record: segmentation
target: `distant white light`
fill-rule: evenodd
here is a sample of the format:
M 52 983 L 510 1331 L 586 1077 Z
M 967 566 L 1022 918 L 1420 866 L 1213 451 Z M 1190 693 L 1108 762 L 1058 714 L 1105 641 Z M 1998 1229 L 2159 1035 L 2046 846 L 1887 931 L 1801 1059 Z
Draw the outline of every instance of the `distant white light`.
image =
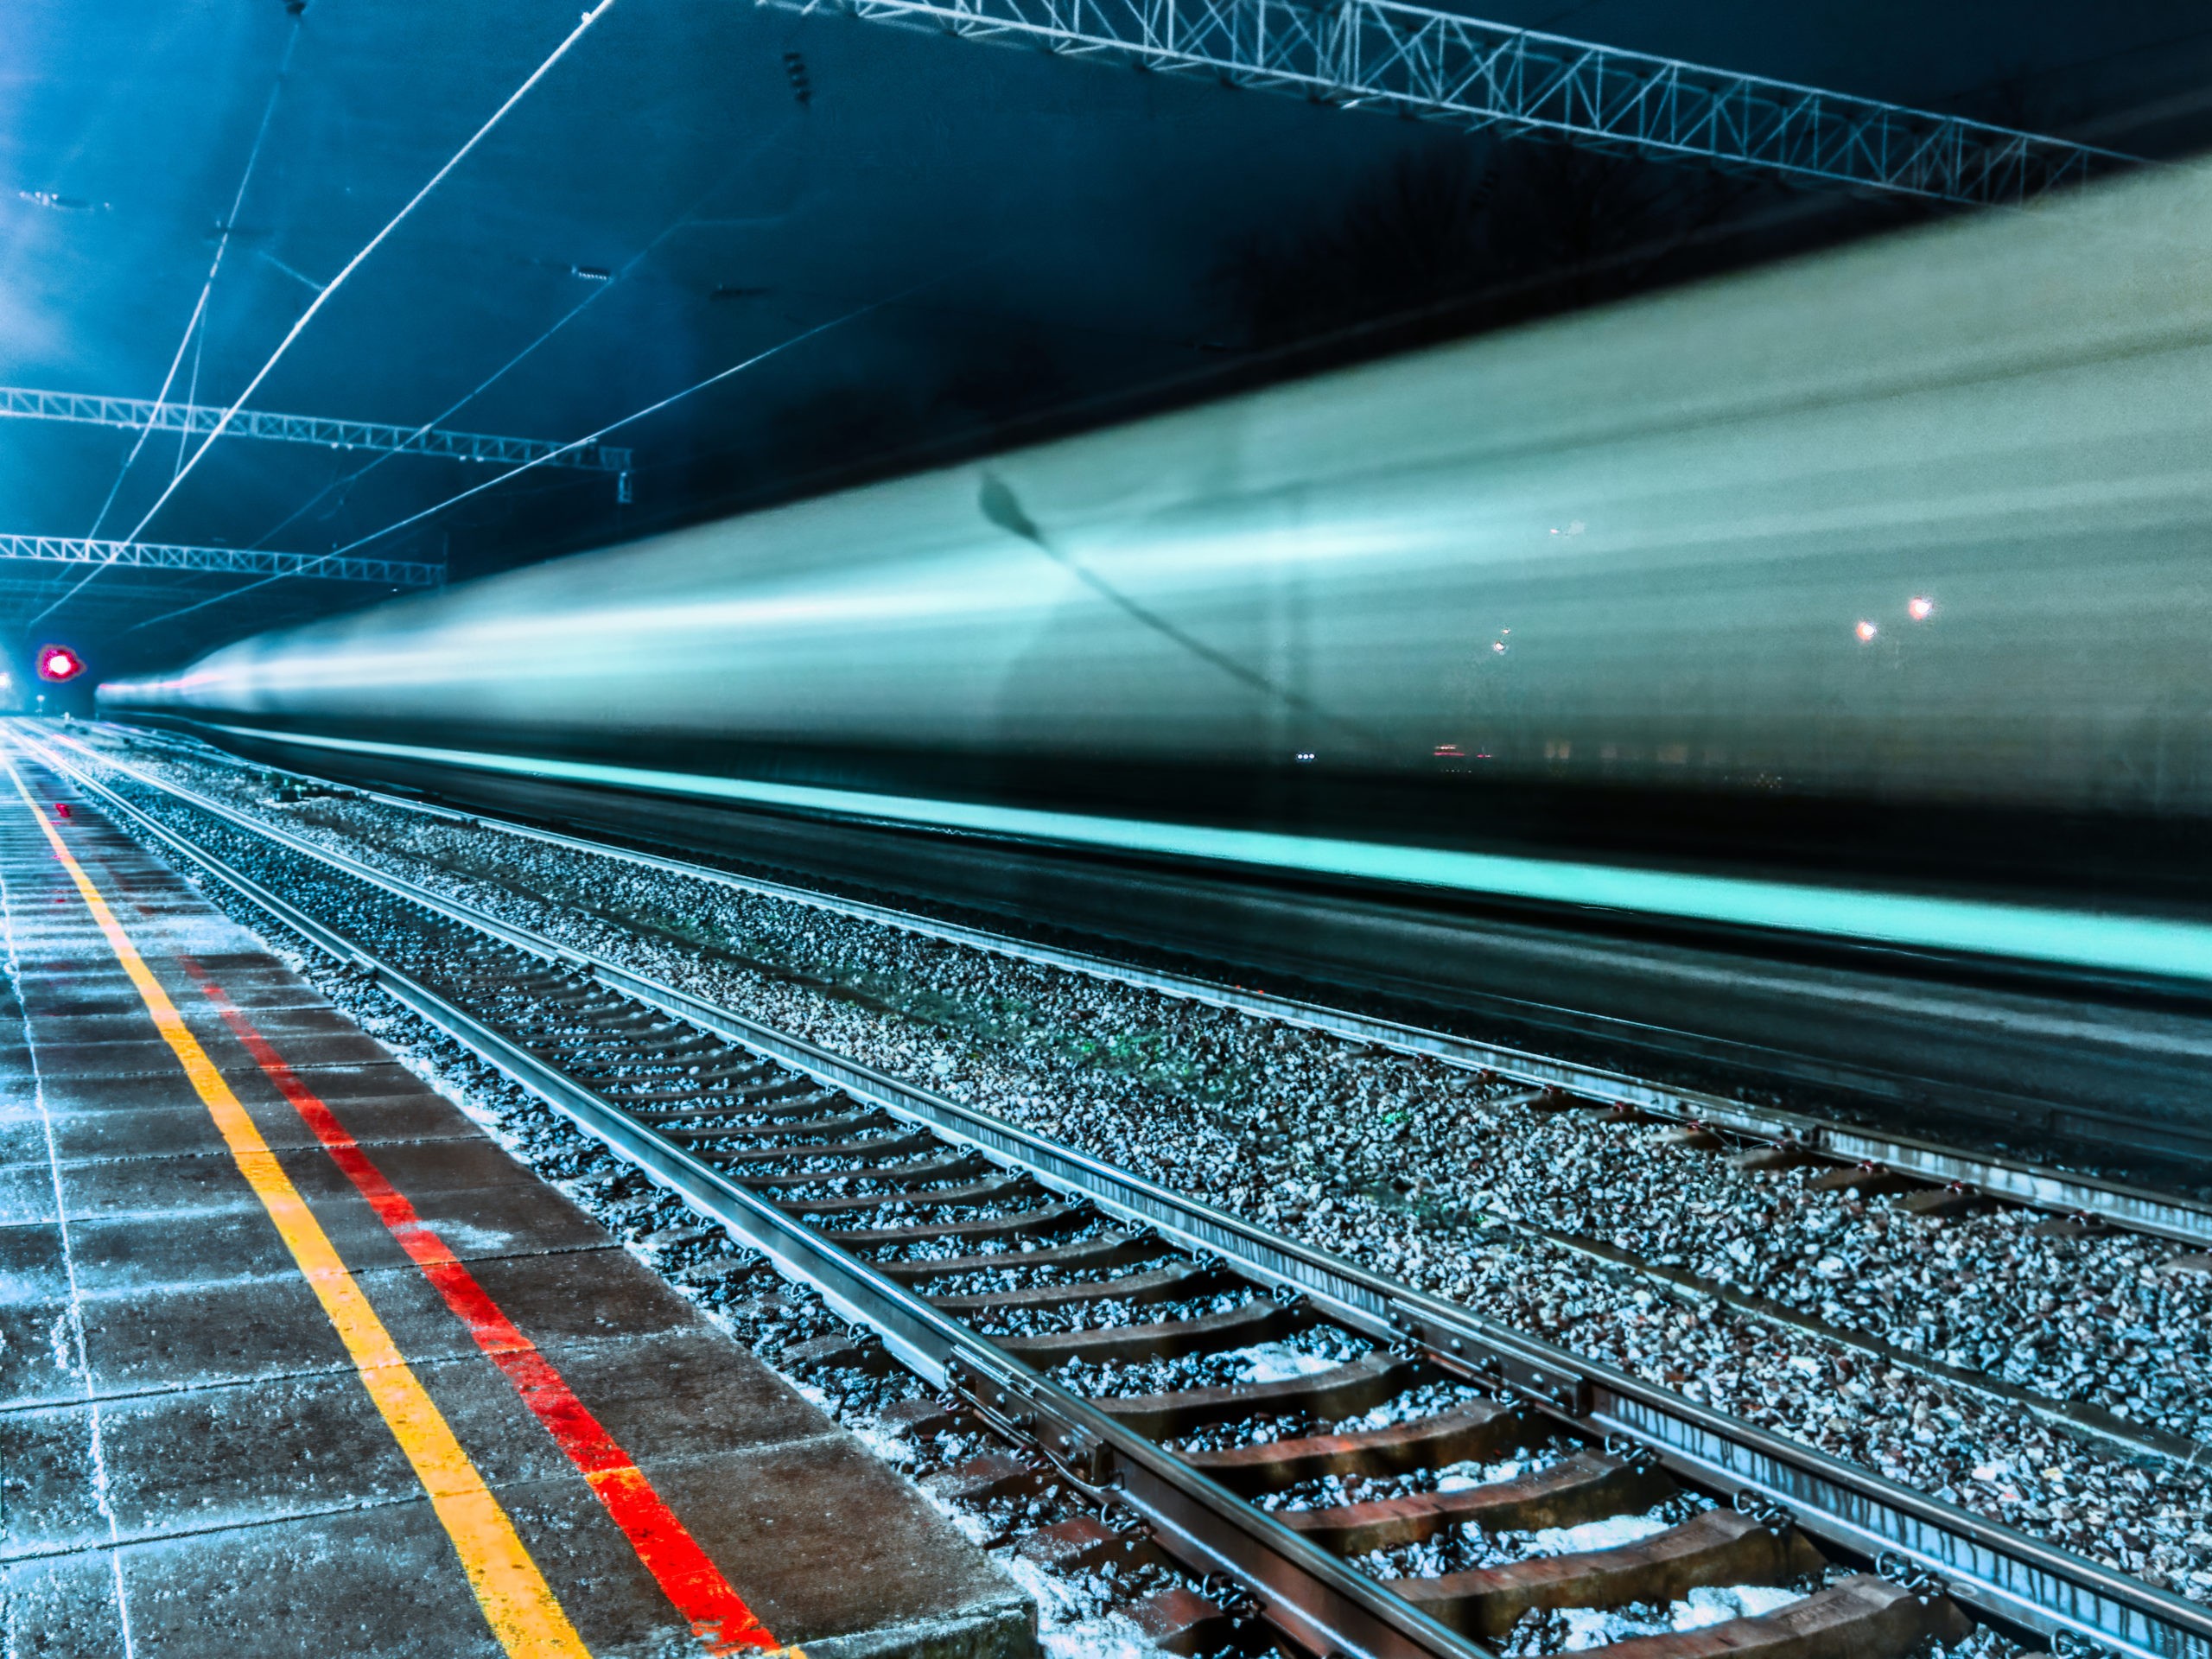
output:
M 1300 752 L 1294 757 L 1299 763 L 1306 763 L 1313 761 L 1317 757 L 1313 752 Z
M 1861 619 L 1857 624 L 1854 631 L 1858 639 L 1863 643 L 1872 642 L 1878 634 L 1878 628 L 1872 620 Z
M 1503 653 L 1508 649 L 1503 640 L 1493 642 L 1491 648 L 1495 653 Z
M 1929 596 L 1916 595 L 1909 600 L 1907 607 L 1909 615 L 1915 620 L 1925 620 L 1932 614 L 1936 607 L 1935 602 Z

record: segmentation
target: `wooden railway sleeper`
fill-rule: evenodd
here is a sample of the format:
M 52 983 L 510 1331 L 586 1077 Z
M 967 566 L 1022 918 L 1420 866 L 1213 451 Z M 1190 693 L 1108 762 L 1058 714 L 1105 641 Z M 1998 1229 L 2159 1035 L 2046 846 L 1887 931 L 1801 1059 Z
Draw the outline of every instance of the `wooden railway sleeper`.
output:
M 1154 1440 L 1238 1417 L 1305 1411 L 1321 1419 L 1342 1419 L 1377 1406 L 1412 1384 L 1422 1369 L 1414 1363 L 1386 1354 L 1371 1353 L 1329 1370 L 1274 1382 L 1205 1387 L 1097 1400 L 1098 1408 Z
M 616 1001 L 607 1005 L 616 1011 L 592 1020 L 589 1024 L 567 1034 L 583 1042 L 630 1040 L 641 1033 L 651 1034 L 681 1032 L 699 1033 L 700 1028 L 677 1020 L 648 1005 Z M 531 1034 L 531 1026 L 541 1034 L 556 1022 L 542 1018 L 524 1023 L 525 1034 Z
M 1654 1465 L 1632 1463 L 1585 1450 L 1550 1465 L 1503 1481 L 1449 1491 L 1436 1491 L 1281 1514 L 1282 1522 L 1341 1555 L 1357 1556 L 1376 1549 L 1424 1541 L 1451 1527 L 1472 1522 L 1489 1531 L 1569 1527 L 1612 1516 L 1649 1510 L 1675 1491 L 1673 1481 Z
M 760 1065 L 750 1063 L 726 1066 L 696 1066 L 652 1088 L 639 1087 L 627 1097 L 639 1099 L 673 1097 L 678 1094 L 712 1091 L 722 1099 L 741 1101 L 762 1097 L 773 1098 L 779 1093 L 793 1090 L 809 1080 L 778 1078 L 766 1086 L 739 1082 L 759 1076 Z M 734 1083 L 736 1087 L 718 1087 Z
M 798 1143 L 809 1136 L 849 1135 L 872 1128 L 897 1129 L 905 1128 L 903 1122 L 876 1108 L 861 1112 L 773 1125 L 702 1128 L 696 1131 L 661 1130 L 667 1138 L 700 1148 L 699 1155 L 711 1159 L 741 1160 L 751 1155 L 752 1147 L 806 1155 L 811 1149 Z M 726 1142 L 746 1143 L 742 1146 L 721 1146 Z
M 900 1204 L 929 1206 L 983 1204 L 1007 1198 L 1042 1196 L 1044 1192 L 1027 1173 L 1005 1173 L 994 1179 L 957 1187 L 899 1191 L 834 1198 L 799 1200 L 779 1203 L 778 1207 L 791 1214 L 805 1217 L 884 1208 Z
M 1948 1597 L 1927 1599 L 1873 1574 L 1854 1574 L 1770 1614 L 1719 1623 L 1689 1630 L 1631 1638 L 1603 1648 L 1604 1659 L 1897 1659 L 1935 1643 L 1952 1646 L 1964 1641 L 1973 1630 L 1972 1620 Z
M 951 1239 L 980 1239 L 1049 1233 L 1077 1224 L 1091 1213 L 1087 1204 L 1054 1203 L 1030 1210 L 943 1224 L 923 1224 L 874 1229 L 841 1230 L 830 1236 L 837 1245 L 849 1249 L 887 1247 Z M 1014 1256 L 1018 1261 L 1028 1259 L 1025 1254 Z
M 745 1109 L 725 1109 L 710 1101 L 696 1111 L 681 1105 L 658 1110 L 654 1116 L 667 1126 L 658 1132 L 685 1146 L 698 1146 L 708 1141 L 744 1141 L 773 1150 L 784 1141 L 796 1147 L 810 1135 L 845 1135 L 871 1128 L 907 1128 L 907 1122 L 875 1105 L 834 1117 L 798 1117 L 801 1110 L 820 1110 L 828 1103 L 811 1098 L 797 1104 L 790 1113 L 769 1113 Z M 677 1120 L 685 1117 L 744 1117 L 739 1123 L 707 1123 L 700 1128 L 681 1128 Z
M 1441 1622 L 1479 1639 L 1502 1638 L 1526 1611 L 1549 1607 L 1611 1608 L 1635 1602 L 1672 1601 L 1695 1587 L 1750 1584 L 1780 1585 L 1820 1573 L 1827 1564 L 1819 1551 L 1794 1528 L 1774 1529 L 1732 1510 L 1715 1508 L 1649 1537 L 1612 1548 L 1535 1558 L 1427 1579 L 1389 1580 L 1389 1589 Z
M 731 1176 L 734 1183 L 759 1192 L 780 1187 L 815 1185 L 834 1181 L 854 1180 L 912 1181 L 948 1179 L 978 1173 L 995 1167 L 979 1154 L 969 1150 L 938 1158 L 898 1164 L 856 1164 L 828 1170 L 790 1170 L 779 1173 Z M 896 1198 L 908 1195 L 902 1192 L 887 1196 Z
M 1529 1419 L 1519 1408 L 1486 1402 L 1473 1402 L 1431 1416 L 1370 1430 L 1312 1435 L 1185 1454 L 1186 1460 L 1236 1491 L 1252 1493 L 1325 1476 L 1375 1477 L 1499 1455 L 1526 1436 Z
M 1230 1281 L 1219 1269 L 1185 1262 L 1153 1271 L 1127 1274 L 1120 1278 L 1077 1279 L 988 1293 L 925 1296 L 926 1300 L 944 1312 L 962 1314 L 985 1313 L 1001 1308 L 1049 1307 L 1106 1300 L 1144 1301 L 1198 1294 Z
M 678 1023 L 663 1027 L 633 1028 L 620 1032 L 577 1033 L 572 1036 L 540 1038 L 532 1040 L 570 1055 L 585 1056 L 607 1049 L 618 1049 L 628 1054 L 664 1060 L 673 1053 L 695 1053 L 703 1058 L 732 1053 L 728 1042 L 713 1033 Z
M 1167 1247 L 1147 1230 L 1143 1232 L 1114 1231 L 1073 1243 L 1030 1251 L 982 1253 L 921 1261 L 877 1262 L 871 1264 L 876 1272 L 900 1282 L 920 1282 L 940 1277 L 1010 1268 L 1080 1268 L 1151 1262 L 1167 1254 Z
M 621 1096 L 626 1104 L 642 1103 L 678 1103 L 695 1100 L 705 1104 L 718 1102 L 743 1103 L 747 1097 L 741 1090 L 725 1088 L 726 1084 L 757 1074 L 760 1068 L 743 1068 L 705 1079 L 694 1074 L 650 1087 L 632 1088 Z
M 709 1154 L 718 1167 L 734 1169 L 752 1166 L 802 1162 L 822 1158 L 896 1157 L 922 1152 L 944 1144 L 934 1136 L 919 1133 L 899 1135 L 894 1133 L 868 1139 L 794 1145 L 757 1144 L 741 1148 L 721 1148 Z M 711 1141 L 722 1133 L 711 1129 L 667 1132 L 671 1139 L 684 1141 Z
M 665 1082 L 695 1087 L 715 1078 L 721 1068 L 711 1064 L 712 1052 L 678 1048 L 671 1052 L 637 1044 L 593 1045 L 574 1049 L 556 1042 L 532 1046 L 558 1055 L 562 1068 L 582 1077 L 630 1077 L 639 1083 L 652 1084 Z
M 994 1338 L 1001 1348 L 1034 1364 L 1049 1367 L 1073 1358 L 1093 1363 L 1138 1363 L 1147 1359 L 1171 1357 L 1224 1346 L 1255 1343 L 1277 1337 L 1300 1322 L 1294 1312 L 1262 1298 L 1230 1310 L 1190 1319 Z

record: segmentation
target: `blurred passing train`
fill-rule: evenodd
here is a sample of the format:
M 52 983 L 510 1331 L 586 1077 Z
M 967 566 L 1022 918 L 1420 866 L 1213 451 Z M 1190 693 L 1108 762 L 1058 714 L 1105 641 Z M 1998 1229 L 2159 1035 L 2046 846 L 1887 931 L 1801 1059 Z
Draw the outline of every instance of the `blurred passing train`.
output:
M 549 563 L 220 650 L 174 677 L 103 688 L 111 715 L 185 721 L 216 741 L 328 772 L 416 781 L 450 797 L 608 822 L 612 800 L 791 868 L 1074 917 L 1093 931 L 1242 931 L 1248 950 L 1328 977 L 1316 906 L 1416 928 L 1364 946 L 1370 982 L 1452 981 L 1420 927 L 1444 913 L 1482 918 L 1461 989 L 1644 1030 L 1715 997 L 1676 977 L 1668 1013 L 1563 988 L 1619 962 L 1799 960 L 1841 942 L 1966 979 L 2018 965 L 2191 1003 L 2212 970 L 2212 175 L 2177 168 L 952 468 Z M 1577 929 L 1581 966 L 1544 979 L 1498 941 Z

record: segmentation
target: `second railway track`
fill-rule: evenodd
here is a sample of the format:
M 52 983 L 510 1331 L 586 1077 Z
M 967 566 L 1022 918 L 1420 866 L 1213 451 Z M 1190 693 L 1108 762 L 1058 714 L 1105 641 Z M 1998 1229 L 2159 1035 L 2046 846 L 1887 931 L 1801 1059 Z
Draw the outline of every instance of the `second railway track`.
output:
M 897 1357 L 949 1391 L 944 1406 L 908 1414 L 971 1413 L 1033 1459 L 965 1470 L 977 1490 L 1049 1477 L 1142 1516 L 1168 1554 L 1221 1586 L 1178 1615 L 1186 1635 L 1248 1612 L 1306 1653 L 1477 1655 L 1541 1610 L 1615 1609 L 1733 1586 L 1793 1586 L 1807 1593 L 1732 1621 L 1622 1643 L 1638 1654 L 1740 1651 L 1878 1659 L 1965 1637 L 1978 1617 L 2031 1641 L 2189 1659 L 2212 1654 L 2211 1611 L 1255 1226 L 605 960 L 596 959 L 154 779 L 137 779 L 198 814 L 212 833 L 189 836 L 44 746 L 38 755 L 123 820 L 192 861 L 536 1092 L 877 1333 Z M 311 906 L 269 889 L 223 850 L 239 836 L 308 862 L 318 891 Z M 1467 1521 L 1501 1534 L 1585 1528 L 1563 1552 L 1455 1558 L 1449 1542 Z M 1106 1529 L 1070 1522 L 1038 1547 L 1076 1560 L 1119 1546 Z
M 1014 936 L 699 862 L 271 768 L 197 741 L 143 728 L 118 728 L 132 740 L 255 777 L 287 776 L 300 788 L 333 791 L 432 822 L 465 826 L 848 918 L 861 922 L 1225 1009 L 1389 1052 L 1432 1058 L 1525 1084 L 1554 1109 L 1643 1114 L 1682 1125 L 1680 1143 L 1766 1169 L 1817 1164 L 1836 1185 L 1909 1192 L 1908 1209 L 1936 1217 L 2007 1204 L 2044 1211 L 2056 1226 L 2122 1229 L 2212 1249 L 2212 1199 L 2160 1190 L 2100 1174 L 1866 1124 L 1847 1122 L 1572 1062 L 1467 1036 Z

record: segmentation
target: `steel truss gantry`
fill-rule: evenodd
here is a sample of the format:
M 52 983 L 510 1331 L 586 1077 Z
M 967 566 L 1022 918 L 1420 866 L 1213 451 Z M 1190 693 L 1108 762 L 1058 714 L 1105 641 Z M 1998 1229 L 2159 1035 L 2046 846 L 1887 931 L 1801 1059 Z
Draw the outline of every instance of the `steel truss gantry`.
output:
M 223 429 L 226 437 L 257 438 L 343 449 L 406 454 L 510 466 L 532 463 L 626 475 L 632 469 L 632 449 L 592 443 L 568 446 L 560 442 L 240 410 Z M 226 412 L 221 407 L 0 386 L 0 416 L 205 435 L 216 429 Z
M 436 587 L 445 582 L 444 564 L 225 548 L 170 545 L 0 533 L 0 560 L 283 577 L 311 578 L 402 587 Z
M 1368 107 L 1478 129 L 1542 134 L 1618 152 L 1698 162 L 1728 170 L 1981 206 L 2015 204 L 2132 161 L 2113 152 L 1974 121 L 1605 47 L 1386 0 L 1336 0 L 1308 6 L 1280 0 L 756 0 L 796 12 L 843 11 L 861 18 L 1173 72 L 1186 72 L 1346 107 Z

